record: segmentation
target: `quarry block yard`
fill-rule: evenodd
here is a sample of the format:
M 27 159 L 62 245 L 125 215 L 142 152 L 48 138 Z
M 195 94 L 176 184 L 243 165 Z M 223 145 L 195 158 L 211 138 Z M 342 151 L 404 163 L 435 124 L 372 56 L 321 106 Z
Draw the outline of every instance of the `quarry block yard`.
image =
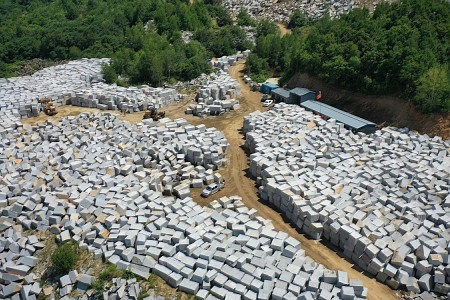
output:
M 0 262 L 0 298 L 35 299 L 48 292 L 48 287 L 39 285 L 40 274 L 33 273 L 38 261 L 35 254 L 44 249 L 45 243 L 35 231 L 49 231 L 60 242 L 72 240 L 92 254 L 93 259 L 102 259 L 145 280 L 155 273 L 173 287 L 202 299 L 394 299 L 400 298 L 399 288 L 413 295 L 447 295 L 450 291 L 450 229 L 450 144 L 438 137 L 431 138 L 408 130 L 388 127 L 369 135 L 352 132 L 333 120 L 326 120 L 296 105 L 277 104 L 269 110 L 261 106 L 261 93 L 251 91 L 241 73 L 244 63 L 235 58 L 223 58 L 215 63 L 223 72 L 202 86 L 192 98 L 182 96 L 174 89 L 149 87 L 123 88 L 92 81 L 101 80 L 100 61 L 84 60 L 43 70 L 29 77 L 0 81 Z M 80 298 L 88 298 L 98 274 L 73 270 L 55 283 L 53 295 L 69 300 L 76 290 Z M 116 279 L 107 294 L 136 299 L 140 288 L 136 280 Z M 58 114 L 52 118 L 39 113 L 38 97 L 43 93 L 57 104 Z M 143 111 L 152 105 L 166 111 L 166 117 L 158 121 L 142 120 Z M 198 196 L 205 185 L 226 181 L 223 190 L 208 198 Z M 206 106 L 214 112 L 199 118 Z M 130 113 L 122 115 L 124 105 Z

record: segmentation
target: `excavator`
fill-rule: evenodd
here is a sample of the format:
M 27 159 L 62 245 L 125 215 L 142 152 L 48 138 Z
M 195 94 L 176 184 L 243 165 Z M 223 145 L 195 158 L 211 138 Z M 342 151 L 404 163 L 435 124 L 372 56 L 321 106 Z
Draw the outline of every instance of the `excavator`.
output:
M 50 98 L 43 98 L 41 99 L 40 100 L 41 106 L 41 110 L 43 110 L 46 115 L 51 116 L 56 115 L 57 113 L 56 108 Z
M 157 121 L 165 117 L 165 112 L 158 112 L 157 108 L 153 107 L 150 107 L 149 109 L 145 111 L 143 118 L 144 119 L 150 119 L 150 117 L 153 121 Z

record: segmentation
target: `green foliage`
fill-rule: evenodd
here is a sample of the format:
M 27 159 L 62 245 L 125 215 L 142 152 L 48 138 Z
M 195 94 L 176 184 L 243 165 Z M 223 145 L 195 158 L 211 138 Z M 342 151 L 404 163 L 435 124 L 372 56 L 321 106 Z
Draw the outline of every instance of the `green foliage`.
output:
M 417 104 L 424 111 L 430 112 L 435 111 L 443 111 L 450 112 L 450 74 L 446 66 L 438 66 L 431 68 L 427 71 L 418 79 L 417 92 L 414 99 Z
M 389 93 L 413 99 L 423 111 L 448 111 L 448 96 L 444 91 L 447 84 L 444 74 L 448 74 L 448 69 L 441 66 L 450 64 L 450 2 L 441 0 L 411 0 L 409 1 L 397 1 L 391 4 L 385 3 L 378 5 L 372 16 L 367 9 L 355 9 L 335 21 L 325 17 L 312 24 L 299 28 L 304 22 L 303 16 L 297 11 L 291 19 L 291 27 L 297 28 L 293 34 L 280 38 L 274 33 L 270 34 L 269 24 L 258 25 L 258 37 L 255 52 L 259 57 L 267 60 L 271 69 L 281 73 L 284 79 L 297 72 L 308 72 L 335 86 L 358 91 L 382 94 Z
M 150 296 L 151 295 L 147 292 L 140 291 L 140 292 L 137 299 L 140 300 L 146 299 L 145 298 Z
M 104 75 L 104 79 L 106 83 L 110 84 L 115 83 L 118 78 L 118 76 L 115 70 L 112 65 L 105 64 L 102 68 Z
M 265 19 L 263 19 L 257 23 L 256 35 L 257 37 L 271 35 L 280 35 L 280 30 L 276 24 L 275 23 Z
M 242 7 L 237 16 L 237 25 L 242 26 L 256 26 L 256 22 Z
M 108 263 L 104 269 L 102 271 L 97 277 L 97 278 L 91 285 L 91 287 L 95 289 L 98 292 L 103 292 L 105 288 L 106 283 L 110 282 L 113 278 L 123 278 L 128 280 L 129 279 L 136 278 L 136 276 L 131 272 L 127 270 L 123 270 L 117 269 L 116 265 L 110 264 Z
M 70 270 L 74 269 L 78 259 L 78 248 L 77 244 L 73 241 L 69 241 L 58 245 L 51 258 L 53 270 L 58 274 L 62 275 L 67 274 Z
M 156 275 L 152 273 L 149 277 L 147 281 L 148 281 L 148 284 L 150 289 L 154 289 L 156 287 L 157 283 L 157 277 L 158 279 L 157 275 Z
M 213 56 L 220 57 L 225 55 L 229 55 L 233 54 L 237 51 L 242 51 L 251 48 L 251 43 L 247 40 L 245 31 L 237 26 L 224 26 L 218 30 L 210 29 L 205 29 L 197 31 L 194 35 L 194 39 L 200 42 Z
M 292 29 L 300 27 L 302 27 L 309 24 L 310 22 L 302 12 L 298 10 L 295 10 L 290 19 L 288 24 L 288 28 Z
M 189 80 L 205 72 L 210 72 L 210 66 L 207 62 L 208 56 L 222 53 L 231 54 L 239 50 L 245 50 L 249 45 L 245 38 L 245 33 L 239 32 L 233 27 L 224 30 L 221 26 L 229 26 L 233 23 L 227 11 L 219 5 L 195 1 L 191 4 L 183 0 L 126 0 L 122 1 L 105 0 L 18 1 L 12 0 L 0 1 L 0 76 L 13 76 L 19 63 L 34 58 L 57 60 L 74 59 L 85 57 L 112 57 L 111 67 L 104 67 L 106 81 L 121 84 L 149 83 L 153 85 L 157 85 L 178 80 Z M 210 31 L 216 39 L 206 45 L 194 41 L 188 44 L 181 43 L 181 33 L 184 30 L 197 32 Z M 219 50 L 210 51 L 219 43 Z M 223 35 L 227 37 L 222 41 L 217 40 Z
M 257 55 L 253 53 L 251 53 L 248 57 L 246 63 L 246 74 L 248 74 L 251 78 L 257 82 L 264 82 L 268 77 L 269 79 L 270 71 L 269 65 L 266 59 L 262 58 L 261 58 Z
M 208 5 L 207 8 L 209 13 L 211 17 L 215 19 L 218 26 L 220 27 L 233 24 L 233 21 L 228 11 L 225 7 L 218 5 Z

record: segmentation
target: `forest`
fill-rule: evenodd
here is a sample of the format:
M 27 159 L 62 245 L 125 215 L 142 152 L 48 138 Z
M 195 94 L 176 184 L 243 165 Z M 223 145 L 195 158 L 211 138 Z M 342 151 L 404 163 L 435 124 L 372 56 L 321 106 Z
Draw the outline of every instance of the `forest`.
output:
M 14 76 L 17 69 L 23 62 L 35 58 L 39 58 L 58 61 L 86 57 L 112 57 L 111 66 L 105 66 L 105 77 L 107 81 L 125 85 L 129 84 L 148 83 L 155 85 L 182 80 L 190 80 L 211 69 L 207 58 L 234 53 L 239 50 L 245 50 L 251 46 L 246 39 L 245 33 L 239 26 L 234 26 L 231 17 L 223 7 L 205 2 L 197 1 L 193 4 L 179 0 L 46 0 L 5 0 L 0 2 L 0 77 Z M 182 42 L 181 31 L 194 31 L 194 41 L 188 43 Z
M 294 32 L 281 38 L 277 25 L 265 20 L 255 21 L 242 9 L 235 25 L 226 9 L 219 5 L 217 0 L 196 1 L 192 4 L 185 0 L 5 0 L 0 2 L 0 77 L 13 77 L 23 63 L 35 58 L 57 61 L 90 57 L 112 57 L 111 65 L 104 67 L 105 79 L 110 83 L 115 82 L 121 85 L 147 83 L 157 86 L 167 83 L 189 80 L 211 71 L 208 59 L 232 54 L 239 50 L 253 49 L 247 63 L 247 73 L 254 79 L 261 82 L 270 76 L 281 76 L 284 83 L 296 72 L 307 72 L 332 85 L 358 92 L 395 95 L 415 102 L 418 108 L 425 112 L 450 112 L 450 2 L 445 0 L 402 0 L 391 3 L 379 4 L 373 14 L 365 9 L 356 9 L 338 19 L 321 18 L 312 20 L 307 18 L 299 11 L 295 11 L 288 25 Z M 256 27 L 257 45 L 251 45 L 240 25 Z M 192 32 L 192 42 L 186 43 L 181 39 L 183 30 Z
M 289 24 L 294 33 L 281 38 L 277 33 L 259 37 L 253 55 L 248 59 L 249 72 L 263 80 L 272 72 L 283 77 L 284 82 L 297 72 L 309 73 L 334 86 L 364 93 L 391 94 L 414 101 L 419 109 L 425 112 L 450 112 L 450 2 L 443 0 L 404 0 L 390 4 L 386 3 L 380 4 L 372 14 L 366 9 L 356 9 L 338 19 L 332 20 L 326 17 L 319 20 L 308 20 L 298 11 L 294 13 Z

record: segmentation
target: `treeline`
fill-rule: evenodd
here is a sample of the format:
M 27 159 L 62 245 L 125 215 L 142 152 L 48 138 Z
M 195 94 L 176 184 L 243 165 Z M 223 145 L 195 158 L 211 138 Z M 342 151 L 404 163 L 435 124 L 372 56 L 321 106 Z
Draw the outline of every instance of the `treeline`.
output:
M 255 68 L 251 72 L 267 75 L 269 69 L 283 76 L 285 81 L 296 72 L 308 72 L 333 85 L 361 92 L 383 94 L 395 94 L 408 99 L 413 99 L 419 108 L 427 112 L 450 111 L 450 2 L 443 0 L 403 0 L 391 4 L 385 3 L 379 4 L 372 15 L 365 9 L 356 9 L 336 20 L 331 20 L 326 17 L 316 21 L 306 19 L 299 11 L 295 13 L 289 25 L 294 29 L 293 33 L 282 38 L 276 34 L 269 35 L 258 38 L 255 50 L 248 63 Z
M 199 1 L 189 5 L 189 1 L 173 0 L 65 0 L 50 1 L 46 0 L 6 0 L 0 2 L 0 77 L 13 76 L 17 65 L 29 59 L 40 58 L 54 60 L 77 59 L 83 57 L 112 57 L 112 65 L 105 69 L 106 77 L 110 82 L 117 81 L 121 83 L 148 83 L 155 85 L 177 80 L 188 80 L 210 70 L 207 58 L 233 53 L 249 46 L 242 29 L 232 25 L 232 18 L 222 6 Z M 192 31 L 198 42 L 184 43 L 181 38 L 181 31 Z

